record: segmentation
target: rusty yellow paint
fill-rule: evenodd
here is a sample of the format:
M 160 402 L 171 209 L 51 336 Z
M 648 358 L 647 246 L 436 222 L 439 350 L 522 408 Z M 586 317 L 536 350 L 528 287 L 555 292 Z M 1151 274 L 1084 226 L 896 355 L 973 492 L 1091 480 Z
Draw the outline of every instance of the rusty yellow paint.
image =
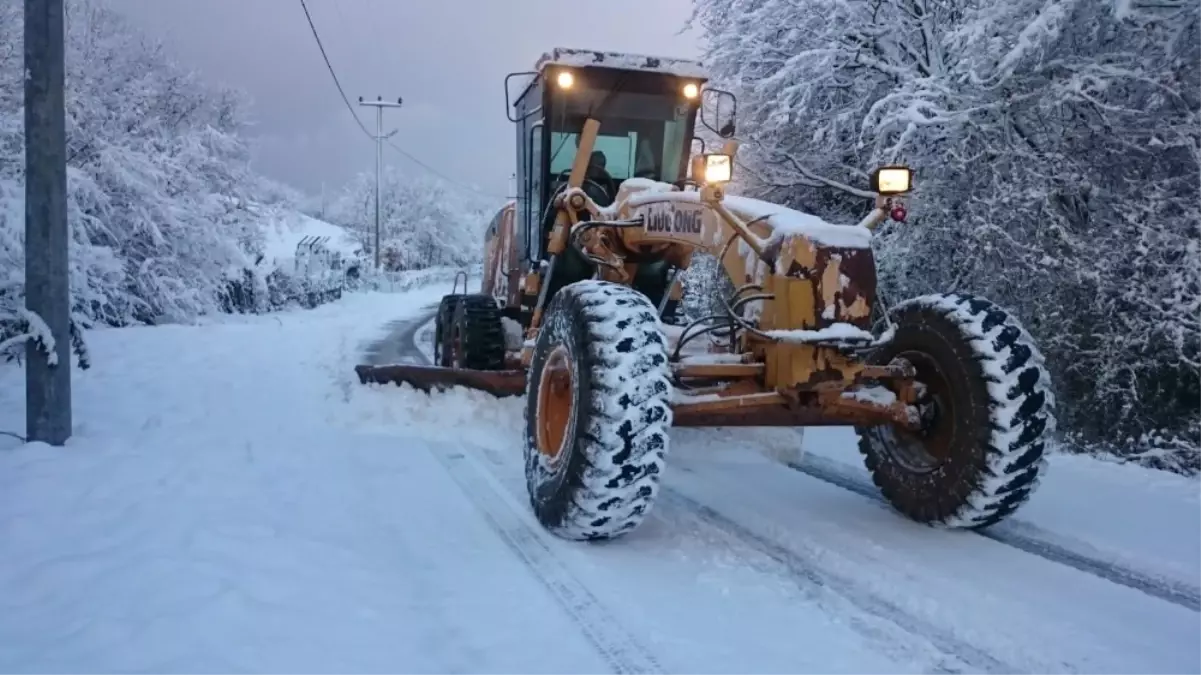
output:
M 812 269 L 816 266 L 817 256 L 817 249 L 812 240 L 803 236 L 790 236 L 781 248 L 776 268 L 777 273 L 786 274 L 792 269 L 794 263 L 806 269 Z
M 568 185 L 573 188 L 578 188 L 583 184 L 588 164 L 600 126 L 600 121 L 590 118 L 585 121 L 580 135 L 578 147 L 568 181 Z M 548 252 L 555 255 L 562 254 L 568 246 L 571 229 L 579 220 L 574 209 L 558 208 L 555 223 L 547 247 Z
M 786 295 L 789 308 L 789 320 L 787 329 L 809 329 L 816 325 L 813 281 L 785 277 L 781 279 L 787 291 Z M 812 354 L 813 348 L 806 345 L 788 345 L 787 357 L 785 361 L 789 366 L 787 377 L 782 383 L 793 386 L 808 382 L 812 376 L 815 366 Z
M 700 182 L 704 175 L 704 167 L 705 161 L 703 155 L 695 155 L 690 160 L 690 173 L 694 181 Z
M 764 301 L 760 317 L 760 327 L 765 331 L 776 330 L 778 323 L 781 304 L 778 285 L 779 277 L 769 276 L 764 282 L 764 291 L 769 294 L 775 294 L 776 300 Z M 778 344 L 766 343 L 764 347 L 764 358 L 766 367 L 764 375 L 766 388 L 775 389 L 779 380 L 779 356 L 780 352 Z
M 835 254 L 828 257 L 822 273 L 820 285 L 823 307 L 834 307 L 837 314 L 837 294 L 841 287 L 840 275 L 841 271 L 841 256 Z
M 774 295 L 774 300 L 765 302 L 760 324 L 765 331 L 778 330 L 792 330 L 811 327 L 814 323 L 813 283 L 808 280 L 771 275 L 765 281 L 765 291 Z M 813 347 L 785 342 L 767 342 L 762 348 L 765 364 L 765 385 L 771 388 L 781 389 L 794 387 L 808 382 L 814 372 Z
M 582 186 L 601 123 L 594 118 L 587 118 L 580 132 L 578 147 L 569 177 L 569 186 L 576 188 Z
M 692 198 L 677 193 L 643 194 L 635 206 L 629 206 L 629 198 L 647 187 L 622 185 L 616 197 L 616 217 L 625 220 L 643 218 L 645 223 L 671 223 L 672 227 L 647 227 L 600 228 L 586 232 L 581 243 L 589 254 L 612 263 L 600 269 L 600 277 L 627 284 L 638 269 L 633 261 L 647 255 L 686 269 L 695 250 L 723 255 L 720 265 L 736 286 L 758 282 L 775 299 L 763 301 L 758 325 L 764 331 L 814 329 L 823 323 L 818 316 L 824 308 L 834 308 L 835 318 L 866 316 L 871 310 L 867 299 L 860 297 L 849 307 L 838 307 L 842 285 L 842 257 L 836 253 L 826 257 L 815 242 L 802 235 L 789 236 L 783 242 L 772 242 L 770 225 L 723 203 L 724 189 L 721 185 L 704 185 Z M 781 393 L 849 385 L 863 366 L 830 348 L 770 340 L 744 332 L 741 338 L 743 352 L 764 363 L 761 386 Z M 567 235 L 576 218 L 571 208 L 561 210 L 550 250 L 557 252 L 568 244 Z M 596 129 L 587 129 L 572 174 L 572 181 L 581 176 Z M 730 142 L 722 150 L 732 155 L 738 151 L 737 142 Z M 680 285 L 672 286 L 669 297 L 680 298 Z M 697 228 L 676 226 L 683 223 L 700 224 Z
M 860 319 L 866 317 L 870 314 L 870 308 L 864 296 L 860 295 L 856 299 L 852 304 L 842 307 L 843 317 L 853 319 Z

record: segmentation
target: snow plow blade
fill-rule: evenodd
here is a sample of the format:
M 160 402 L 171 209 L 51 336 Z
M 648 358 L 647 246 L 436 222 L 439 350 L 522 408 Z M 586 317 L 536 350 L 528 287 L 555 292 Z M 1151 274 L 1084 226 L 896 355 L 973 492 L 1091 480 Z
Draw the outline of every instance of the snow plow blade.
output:
M 423 391 L 443 390 L 458 386 L 484 391 L 498 397 L 503 397 L 524 394 L 527 373 L 523 370 L 510 370 L 490 371 L 403 364 L 374 366 L 361 364 L 355 368 L 361 383 L 397 384 L 406 384 Z

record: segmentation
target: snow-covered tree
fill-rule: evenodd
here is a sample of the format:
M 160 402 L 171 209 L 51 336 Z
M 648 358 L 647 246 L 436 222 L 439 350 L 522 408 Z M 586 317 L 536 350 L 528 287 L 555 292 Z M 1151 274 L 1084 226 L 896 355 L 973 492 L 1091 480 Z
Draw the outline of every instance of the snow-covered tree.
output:
M 918 172 L 907 225 L 886 225 L 877 244 L 884 292 L 892 298 L 933 291 L 977 291 L 1016 310 L 1045 348 L 1060 391 L 1069 441 L 1160 454 L 1161 465 L 1198 465 L 1201 280 L 1199 165 L 1201 138 L 1201 38 L 1198 3 L 1178 1 L 989 0 L 695 0 L 694 20 L 709 37 L 707 59 L 717 82 L 739 95 L 742 190 L 842 222 L 858 219 L 871 205 L 864 190 L 872 167 L 902 161 Z
M 471 195 L 466 195 L 441 181 L 422 174 L 412 175 L 387 166 L 381 175 L 380 221 L 382 258 L 385 267 L 391 271 L 419 269 L 437 265 L 465 265 L 482 260 L 484 229 L 500 205 L 493 205 Z M 329 209 L 328 220 L 355 232 L 369 252 L 374 245 L 375 201 L 375 174 L 366 171 L 349 184 Z
M 219 309 L 219 300 L 232 274 L 236 278 L 261 249 L 262 235 L 249 204 L 296 204 L 301 200 L 296 191 L 252 173 L 244 133 L 247 118 L 244 99 L 238 92 L 209 86 L 168 57 L 162 45 L 139 35 L 119 15 L 95 0 L 68 0 L 66 20 L 66 95 L 69 228 L 71 233 L 71 280 L 75 318 L 82 323 L 123 324 L 182 320 Z M 22 8 L 19 2 L 0 2 L 0 326 L 12 325 L 23 302 L 23 151 Z

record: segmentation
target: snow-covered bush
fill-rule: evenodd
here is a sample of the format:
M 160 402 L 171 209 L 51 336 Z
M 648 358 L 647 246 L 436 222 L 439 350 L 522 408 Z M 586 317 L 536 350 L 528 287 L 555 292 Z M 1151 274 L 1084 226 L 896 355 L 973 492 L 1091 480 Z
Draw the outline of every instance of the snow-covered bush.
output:
M 883 163 L 906 162 L 918 172 L 907 224 L 884 226 L 877 243 L 882 289 L 894 299 L 935 291 L 977 291 L 1014 310 L 1043 346 L 1059 391 L 1066 447 L 1153 458 L 1154 465 L 1192 472 L 1201 464 L 1201 272 L 1199 166 L 1201 143 L 1201 7 L 1195 1 L 967 0 L 694 0 L 694 19 L 709 38 L 706 58 L 718 83 L 739 96 L 740 190 L 842 222 L 857 220 L 871 207 L 864 191 L 870 170 Z
M 70 267 L 74 317 L 81 325 L 175 322 L 222 309 L 231 270 L 247 269 L 261 247 L 262 234 L 250 203 L 299 204 L 296 191 L 250 172 L 249 149 L 243 135 L 246 119 L 242 97 L 235 91 L 211 87 L 167 57 L 162 46 L 137 34 L 119 15 L 94 0 L 68 0 L 66 46 L 68 206 L 71 247 Z M 13 322 L 23 302 L 24 159 L 21 3 L 0 2 L 0 325 Z

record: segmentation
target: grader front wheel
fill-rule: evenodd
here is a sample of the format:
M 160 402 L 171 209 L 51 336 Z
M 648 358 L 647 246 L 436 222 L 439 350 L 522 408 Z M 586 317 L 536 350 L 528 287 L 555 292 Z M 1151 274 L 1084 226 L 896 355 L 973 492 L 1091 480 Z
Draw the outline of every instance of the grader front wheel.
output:
M 921 428 L 911 432 L 888 426 L 860 428 L 860 449 L 877 486 L 896 509 L 916 521 L 948 527 L 983 528 L 1005 519 L 1029 499 L 1045 466 L 1046 441 L 1055 424 L 1049 374 L 1031 337 L 1010 314 L 985 299 L 966 295 L 928 295 L 898 304 L 890 313 L 897 329 L 894 338 L 870 357 L 873 363 L 886 363 L 897 357 L 907 360 L 916 371 Z
M 524 452 L 529 499 L 537 518 L 549 531 L 568 540 L 612 539 L 635 529 L 646 516 L 656 496 L 668 446 L 668 431 L 671 424 L 669 367 L 666 346 L 653 306 L 641 293 L 620 285 L 590 279 L 565 286 L 555 295 L 537 339 L 527 379 Z

